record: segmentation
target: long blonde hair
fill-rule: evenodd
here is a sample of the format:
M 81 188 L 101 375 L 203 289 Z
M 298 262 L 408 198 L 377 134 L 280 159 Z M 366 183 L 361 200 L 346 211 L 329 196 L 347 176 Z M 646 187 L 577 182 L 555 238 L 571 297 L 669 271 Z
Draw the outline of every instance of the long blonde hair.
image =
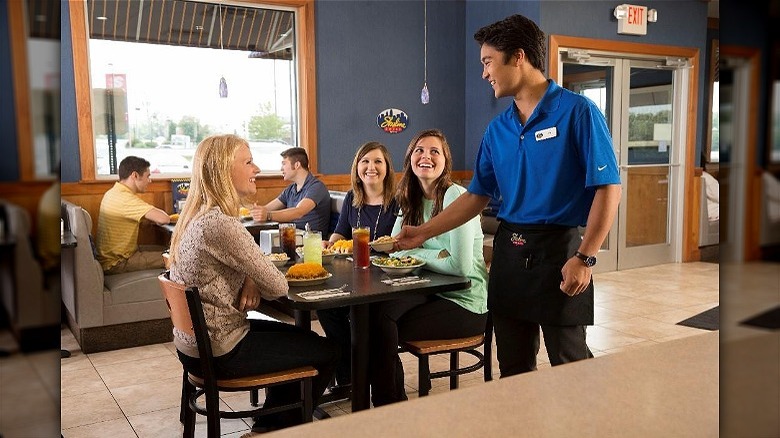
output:
M 182 238 L 184 231 L 191 222 L 214 207 L 219 207 L 223 213 L 232 216 L 238 216 L 241 200 L 232 180 L 231 171 L 236 151 L 242 146 L 248 146 L 247 141 L 238 136 L 230 134 L 210 136 L 201 141 L 196 150 L 193 160 L 192 175 L 188 195 L 171 239 L 170 250 L 171 263 L 175 263 L 178 256 L 179 244 Z
M 363 157 L 370 152 L 377 149 L 382 153 L 386 166 L 386 171 L 385 178 L 383 182 L 383 206 L 382 210 L 386 210 L 389 207 L 395 196 L 395 189 L 396 183 L 392 160 L 389 152 L 385 146 L 378 142 L 373 141 L 364 144 L 358 149 L 352 163 L 351 172 L 351 184 L 354 196 L 352 205 L 357 208 L 362 207 L 366 201 L 366 194 L 361 180 L 358 174 L 358 164 Z

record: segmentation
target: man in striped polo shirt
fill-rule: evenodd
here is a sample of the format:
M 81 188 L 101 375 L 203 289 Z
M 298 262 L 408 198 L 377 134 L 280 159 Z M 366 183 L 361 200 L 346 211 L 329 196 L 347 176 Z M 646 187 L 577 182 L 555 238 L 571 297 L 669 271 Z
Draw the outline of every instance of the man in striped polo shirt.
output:
M 106 192 L 102 200 L 99 213 L 96 244 L 98 260 L 106 274 L 115 274 L 146 269 L 165 268 L 161 254 L 163 248 L 139 248 L 137 241 L 139 226 L 142 218 L 160 224 L 170 223 L 170 217 L 166 212 L 142 200 L 137 194 L 145 192 L 151 181 L 149 161 L 139 157 L 129 156 L 121 161 L 118 170 L 119 179 L 110 190 Z

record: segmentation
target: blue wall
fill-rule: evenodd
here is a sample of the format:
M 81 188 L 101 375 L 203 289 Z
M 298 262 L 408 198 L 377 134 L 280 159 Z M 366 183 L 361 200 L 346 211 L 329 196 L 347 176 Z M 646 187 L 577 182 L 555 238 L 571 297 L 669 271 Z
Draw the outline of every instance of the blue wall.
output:
M 464 169 L 464 57 L 462 40 L 464 32 L 464 3 L 460 1 L 428 1 L 428 87 L 430 94 L 430 104 L 422 105 L 420 95 L 424 80 L 424 9 L 422 1 L 381 1 L 367 2 L 345 1 L 318 1 L 316 5 L 316 24 L 319 172 L 340 174 L 348 173 L 354 153 L 361 144 L 374 140 L 384 143 L 390 149 L 396 170 L 401 170 L 403 157 L 409 142 L 416 132 L 430 128 L 439 128 L 445 133 L 453 150 L 454 169 Z M 410 120 L 406 130 L 396 134 L 385 133 L 376 124 L 376 115 L 388 108 L 397 108 L 406 112 Z
M 412 136 L 421 129 L 435 127 L 444 130 L 453 148 L 454 170 L 471 170 L 484 128 L 491 118 L 510 104 L 511 99 L 496 100 L 487 84 L 481 78 L 478 47 L 472 36 L 477 29 L 514 13 L 520 13 L 536 21 L 545 33 L 700 48 L 703 62 L 706 45 L 706 3 L 698 0 L 642 2 L 658 10 L 659 22 L 649 24 L 647 37 L 616 35 L 617 24 L 610 13 L 620 1 L 428 1 L 428 83 L 432 103 L 422 106 L 419 95 L 423 82 L 423 1 L 382 1 L 318 0 L 315 7 L 319 172 L 333 174 L 348 173 L 354 152 L 362 143 L 373 140 L 385 143 L 393 153 L 395 168 L 399 170 L 405 149 Z M 80 172 L 77 141 L 74 96 L 63 86 L 63 181 L 78 181 Z M 406 131 L 398 134 L 386 134 L 377 127 L 375 121 L 377 114 L 387 108 L 398 108 L 406 111 L 411 120 Z M 72 83 L 71 51 L 67 7 L 63 9 L 62 84 Z M 699 108 L 703 108 L 705 77 L 701 68 L 699 100 Z M 699 114 L 697 132 L 702 132 L 703 115 Z M 695 146 L 701 150 L 700 138 Z
M 70 36 L 70 16 L 67 2 L 61 2 L 61 27 L 63 36 L 61 40 L 61 82 L 62 86 L 61 97 L 61 110 L 60 108 L 62 130 L 61 135 L 61 180 L 69 182 L 80 181 L 81 167 L 79 157 L 79 149 L 75 95 L 73 94 L 74 74 L 72 58 L 72 42 Z

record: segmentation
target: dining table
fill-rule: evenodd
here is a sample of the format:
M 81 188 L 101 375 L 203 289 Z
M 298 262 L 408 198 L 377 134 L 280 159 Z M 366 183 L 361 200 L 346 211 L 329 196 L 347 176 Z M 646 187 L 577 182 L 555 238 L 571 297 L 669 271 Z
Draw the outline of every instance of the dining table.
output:
M 339 307 L 350 306 L 352 390 L 352 411 L 356 412 L 370 408 L 370 391 L 368 379 L 368 350 L 371 341 L 369 331 L 369 304 L 415 295 L 425 295 L 467 289 L 470 285 L 470 279 L 464 277 L 441 274 L 419 268 L 412 273 L 401 276 L 391 276 L 382 271 L 379 267 L 371 265 L 366 269 L 354 269 L 351 258 L 338 256 L 329 264 L 322 265 L 332 275 L 319 284 L 297 285 L 291 283 L 287 297 L 289 307 L 293 309 L 297 326 L 311 329 L 311 311 Z M 327 291 L 322 297 L 316 297 L 317 291 Z

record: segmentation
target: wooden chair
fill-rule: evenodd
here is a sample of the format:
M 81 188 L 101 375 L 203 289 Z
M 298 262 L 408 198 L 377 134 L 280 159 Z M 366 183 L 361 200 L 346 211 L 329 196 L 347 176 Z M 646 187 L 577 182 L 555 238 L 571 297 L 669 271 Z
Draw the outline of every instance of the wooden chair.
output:
M 458 375 L 476 371 L 483 367 L 485 382 L 492 380 L 492 316 L 488 313 L 485 333 L 475 336 L 463 338 L 440 340 L 406 341 L 401 343 L 401 351 L 406 351 L 418 358 L 418 385 L 420 398 L 428 395 L 432 379 L 446 377 L 450 377 L 450 389 L 458 389 Z M 429 366 L 429 355 L 450 354 L 450 369 L 431 373 Z M 477 362 L 469 366 L 459 367 L 459 356 L 461 352 L 469 354 L 477 358 Z M 484 354 L 476 349 L 484 344 Z
M 199 376 L 183 371 L 182 402 L 180 420 L 184 425 L 183 437 L 194 437 L 195 421 L 195 413 L 207 416 L 208 438 L 218 438 L 220 434 L 220 418 L 246 418 L 277 413 L 284 410 L 299 409 L 304 422 L 311 422 L 313 405 L 312 379 L 318 373 L 315 368 L 308 366 L 277 372 L 232 379 L 216 379 L 210 340 L 207 331 L 202 305 L 197 288 L 185 286 L 171 281 L 165 272 L 158 277 L 162 291 L 169 308 L 173 325 L 177 329 L 196 338 L 203 376 Z M 265 410 L 260 408 L 244 411 L 219 411 L 219 391 L 236 392 L 246 391 L 256 395 L 260 389 L 291 382 L 301 382 L 301 401 Z M 197 405 L 197 399 L 205 394 L 205 409 Z

